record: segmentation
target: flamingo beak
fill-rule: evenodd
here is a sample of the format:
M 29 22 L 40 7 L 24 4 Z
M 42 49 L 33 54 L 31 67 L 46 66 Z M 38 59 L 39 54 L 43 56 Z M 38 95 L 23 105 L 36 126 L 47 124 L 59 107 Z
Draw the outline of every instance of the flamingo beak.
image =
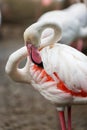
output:
M 26 44 L 29 56 L 30 56 L 32 61 L 36 64 L 40 64 L 41 62 L 41 58 L 38 48 L 33 45 L 30 43 L 26 42 Z

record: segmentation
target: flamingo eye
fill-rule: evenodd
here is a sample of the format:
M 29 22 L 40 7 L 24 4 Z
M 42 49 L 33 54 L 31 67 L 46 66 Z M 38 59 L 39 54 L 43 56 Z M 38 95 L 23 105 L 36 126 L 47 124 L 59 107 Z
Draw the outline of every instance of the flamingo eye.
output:
M 30 39 L 29 38 L 26 42 L 26 46 L 31 45 L 32 45 L 32 43 Z

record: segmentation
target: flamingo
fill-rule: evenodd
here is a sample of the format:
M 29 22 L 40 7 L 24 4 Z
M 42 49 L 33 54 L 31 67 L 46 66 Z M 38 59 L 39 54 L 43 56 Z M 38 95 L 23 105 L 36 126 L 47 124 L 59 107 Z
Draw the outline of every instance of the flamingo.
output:
M 26 46 L 23 47 L 18 50 L 12 54 L 10 56 L 7 62 L 5 69 L 6 72 L 14 81 L 24 83 L 32 84 L 32 85 L 36 90 L 40 92 L 40 94 L 44 96 L 44 97 L 55 105 L 59 113 L 61 128 L 62 130 L 66 130 L 67 129 L 64 112 L 65 108 L 66 107 L 68 111 L 68 130 L 72 130 L 71 119 L 71 105 L 87 104 L 87 68 L 86 70 L 87 64 L 87 56 L 82 53 L 74 48 L 70 46 L 63 44 L 61 44 L 57 41 L 60 41 L 62 33 L 61 27 L 54 23 L 54 22 L 50 21 L 50 23 L 42 23 L 40 24 L 36 23 L 27 28 L 24 33 L 24 41 Z M 46 44 L 41 44 L 42 39 L 41 36 L 44 30 L 49 27 L 54 30 L 52 37 L 48 38 L 48 42 L 46 39 Z M 27 61 L 24 67 L 20 69 L 18 65 L 20 64 L 20 62 L 26 57 L 27 57 Z
M 83 42 L 82 38 L 87 37 L 87 8 L 85 3 L 76 3 L 65 9 L 61 10 L 50 11 L 44 14 L 39 18 L 37 22 L 46 22 L 44 23 L 48 22 L 48 20 L 53 22 L 59 26 L 61 27 L 62 33 L 62 38 L 60 39 L 60 43 L 70 45 L 76 48 L 81 51 L 82 51 L 83 43 Z M 46 30 L 45 30 L 42 36 L 42 38 L 46 38 L 47 35 L 47 37 L 49 36 L 53 33 L 52 30 L 48 29 Z M 80 35 L 79 33 L 79 28 L 81 31 Z
M 49 6 L 51 4 L 52 0 L 41 0 L 42 5 L 45 6 Z

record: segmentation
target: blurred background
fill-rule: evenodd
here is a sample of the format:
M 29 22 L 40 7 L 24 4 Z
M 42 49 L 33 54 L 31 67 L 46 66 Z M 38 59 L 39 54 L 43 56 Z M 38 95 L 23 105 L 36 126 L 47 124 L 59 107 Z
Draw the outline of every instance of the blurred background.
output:
M 16 83 L 13 81 L 6 75 L 5 70 L 5 66 L 8 59 L 9 55 L 21 47 L 24 46 L 23 35 L 24 30 L 31 24 L 37 21 L 38 18 L 44 13 L 51 10 L 63 9 L 69 6 L 74 3 L 78 2 L 80 0 L 0 0 L 1 19 L 0 36 L 0 130 L 56 130 L 60 129 L 59 121 L 55 107 L 41 96 L 38 92 L 33 89 L 32 86 L 25 84 Z M 73 126 L 73 130 L 87 130 L 87 106 L 73 106 L 72 117 Z M 84 39 L 84 44 L 83 53 L 87 53 L 86 49 L 87 43 L 87 39 Z

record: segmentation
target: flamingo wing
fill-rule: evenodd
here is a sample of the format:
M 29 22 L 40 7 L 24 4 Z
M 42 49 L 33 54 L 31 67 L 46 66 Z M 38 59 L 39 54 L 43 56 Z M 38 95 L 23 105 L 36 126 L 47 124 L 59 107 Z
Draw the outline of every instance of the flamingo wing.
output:
M 47 99 L 54 103 L 60 104 L 65 104 L 73 102 L 73 97 L 87 97 L 87 83 L 86 85 L 87 77 L 87 72 L 86 68 L 87 64 L 87 57 L 83 54 L 75 49 L 69 46 L 61 44 L 54 44 L 56 45 L 51 45 L 44 48 L 40 51 L 40 53 L 42 60 L 44 68 L 40 68 L 40 67 L 34 64 L 31 68 L 30 71 L 32 78 L 32 85 Z
M 52 47 L 48 47 L 44 48 L 41 52 L 42 61 L 43 61 L 44 68 L 49 75 L 52 76 L 54 72 L 55 73 L 57 74 L 57 75 L 65 85 L 66 85 L 67 89 L 71 90 L 71 91 L 79 93 L 79 92 L 83 91 L 87 93 L 87 83 L 86 85 L 87 79 L 87 68 L 86 70 L 87 62 L 87 57 L 83 54 L 78 51 L 77 50 L 65 45 L 57 44 Z

